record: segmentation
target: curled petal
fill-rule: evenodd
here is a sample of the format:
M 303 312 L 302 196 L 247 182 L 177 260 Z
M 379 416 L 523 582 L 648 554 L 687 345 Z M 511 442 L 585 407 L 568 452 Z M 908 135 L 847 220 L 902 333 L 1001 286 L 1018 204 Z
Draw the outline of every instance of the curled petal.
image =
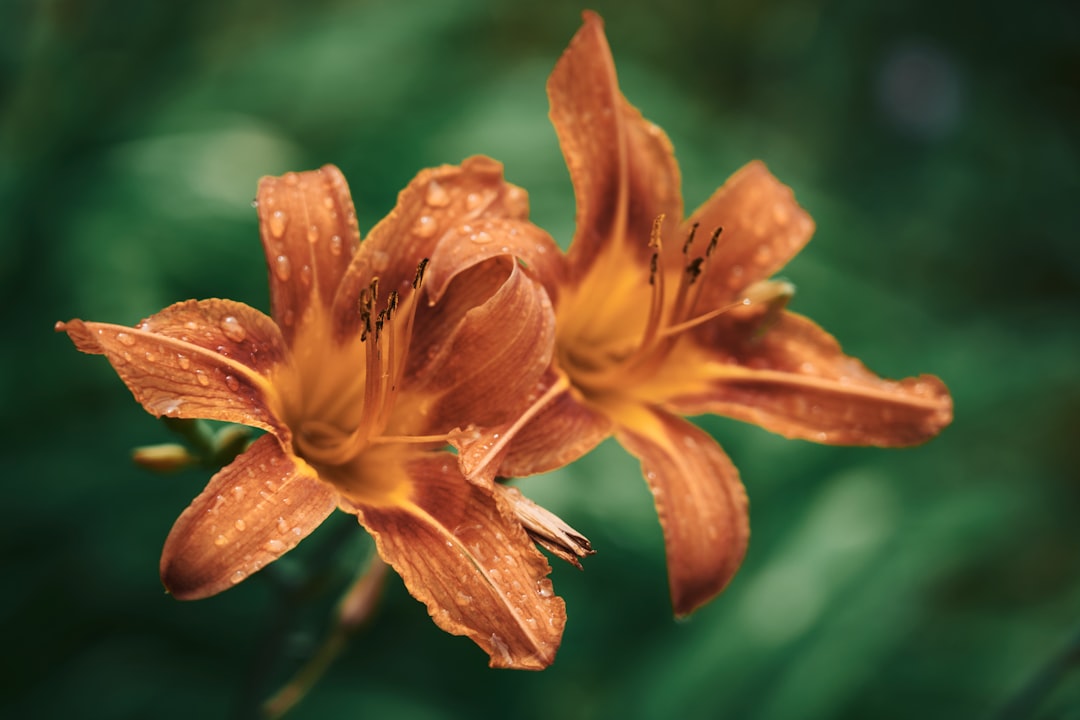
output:
M 169 592 L 181 600 L 199 599 L 218 593 L 241 581 L 291 549 L 318 526 L 337 507 L 338 495 L 331 486 L 319 480 L 314 470 L 301 460 L 284 451 L 276 438 L 265 434 L 234 461 L 214 476 L 206 488 L 179 517 L 166 540 L 161 559 L 161 578 Z
M 669 384 L 668 407 L 681 414 L 715 413 L 750 422 L 785 436 L 835 444 L 893 447 L 920 444 L 938 434 L 952 419 L 952 399 L 944 383 L 930 374 L 896 381 L 883 379 L 866 369 L 860 361 L 844 354 L 836 340 L 809 319 L 790 312 L 784 312 L 760 335 L 736 324 L 719 325 L 709 346 L 687 345 L 669 358 L 668 369 L 683 380 Z
M 745 288 L 776 273 L 808 242 L 815 228 L 810 215 L 798 205 L 790 188 L 775 178 L 761 161 L 753 161 L 736 172 L 693 214 L 684 227 L 685 234 L 694 223 L 699 224 L 698 237 L 707 237 L 718 228 L 722 228 L 717 245 L 708 260 L 703 293 L 698 306 L 703 312 L 737 299 Z M 667 251 L 673 253 L 682 251 L 677 243 L 669 243 Z
M 543 288 L 527 276 L 518 264 L 493 259 L 458 278 L 441 302 L 421 313 L 414 330 L 413 347 L 416 361 L 408 373 L 417 379 L 414 388 L 435 399 L 428 412 L 430 431 L 442 431 L 472 423 L 488 427 L 509 421 L 525 407 L 541 376 L 550 363 L 553 351 L 555 321 L 552 306 Z M 486 295 L 494 285 L 495 292 Z
M 493 488 L 512 509 L 531 539 L 559 558 L 582 570 L 580 559 L 595 553 L 588 539 L 569 525 L 555 514 L 524 496 L 518 488 L 497 484 Z
M 426 286 L 432 302 L 439 302 L 451 282 L 459 273 L 490 258 L 509 255 L 517 259 L 530 275 L 542 282 L 553 302 L 564 272 L 564 262 L 561 250 L 548 233 L 524 220 L 493 217 L 484 218 L 452 228 L 443 235 L 431 258 L 432 262 Z
M 472 224 L 498 218 L 523 221 L 528 215 L 528 199 L 525 191 L 506 182 L 503 177 L 501 164 L 489 158 L 478 156 L 466 159 L 460 166 L 445 166 L 421 171 L 400 194 L 394 210 L 373 228 L 355 256 L 340 285 L 334 304 L 335 333 L 341 338 L 357 333 L 359 321 L 356 310 L 361 291 L 377 276 L 380 280 L 381 292 L 408 292 L 415 278 L 418 263 L 425 258 L 432 258 L 441 238 L 448 233 L 472 235 Z M 443 266 L 428 268 L 425 284 L 440 285 L 442 276 L 451 277 L 461 269 Z M 475 263 L 467 258 L 469 267 Z
M 619 91 L 615 67 L 599 15 L 586 11 L 584 23 L 557 64 L 547 84 L 551 116 L 569 169 L 577 201 L 577 229 L 570 253 L 570 263 L 575 272 L 585 273 L 602 249 L 635 255 L 647 261 L 649 233 L 656 216 L 683 217 L 679 174 L 671 143 L 661 129 L 645 120 Z
M 147 411 L 157 416 L 210 419 L 243 424 L 268 430 L 287 441 L 291 434 L 281 419 L 281 401 L 269 377 L 282 361 L 273 341 L 268 342 L 266 354 L 260 354 L 262 345 L 231 342 L 212 351 L 195 339 L 201 334 L 225 333 L 217 326 L 190 319 L 190 338 L 174 337 L 177 326 L 170 318 L 234 318 L 236 334 L 249 327 L 254 337 L 265 331 L 271 334 L 272 322 L 247 306 L 219 301 L 188 302 L 172 307 L 148 319 L 137 328 L 76 320 L 57 324 L 57 329 L 67 332 L 78 349 L 84 352 L 105 355 L 120 377 Z M 168 328 L 167 334 L 144 328 Z
M 269 269 L 272 314 L 290 345 L 301 326 L 331 307 L 337 289 L 359 242 L 359 232 L 354 208 L 345 178 L 336 167 L 328 165 L 319 170 L 287 174 L 281 177 L 265 177 L 260 180 L 257 199 L 261 235 Z
M 456 458 L 443 452 L 425 455 L 416 454 L 397 469 L 412 477 L 412 493 L 396 503 L 355 506 L 360 520 L 374 537 L 381 557 L 400 574 L 412 595 L 425 604 L 437 625 L 449 633 L 468 636 L 490 656 L 491 667 L 539 670 L 553 662 L 566 620 L 564 602 L 553 594 L 547 562 L 531 543 L 510 509 L 489 491 L 465 481 L 456 470 Z M 394 472 L 394 468 L 384 465 L 384 472 Z
M 736 468 L 713 439 L 690 423 L 666 413 L 628 404 L 618 414 L 616 437 L 629 452 L 641 460 L 643 472 L 652 492 L 664 535 L 673 608 L 678 616 L 685 616 L 710 600 L 723 590 L 741 565 L 749 540 L 748 501 Z

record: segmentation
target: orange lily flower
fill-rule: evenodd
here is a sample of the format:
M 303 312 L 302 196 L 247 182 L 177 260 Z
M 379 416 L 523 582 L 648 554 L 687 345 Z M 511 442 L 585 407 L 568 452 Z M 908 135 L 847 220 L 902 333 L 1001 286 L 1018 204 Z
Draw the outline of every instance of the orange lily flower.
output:
M 345 179 L 335 167 L 262 180 L 256 196 L 262 241 L 270 271 L 271 317 L 241 303 L 220 299 L 180 302 L 131 327 L 78 320 L 57 324 L 83 352 L 105 355 L 145 410 L 158 416 L 220 420 L 261 428 L 267 432 L 217 474 L 174 524 L 160 559 L 165 587 L 178 599 L 197 599 L 228 589 L 291 549 L 337 508 L 355 515 L 376 540 L 377 550 L 444 631 L 468 636 L 489 654 L 492 667 L 540 669 L 552 663 L 566 619 L 563 601 L 552 594 L 548 564 L 522 527 L 510 499 L 489 484 L 467 482 L 446 446 L 448 433 L 458 426 L 506 423 L 550 362 L 554 323 L 546 294 L 506 252 L 472 256 L 440 248 L 478 240 L 470 222 L 523 236 L 539 233 L 527 221 L 526 193 L 504 181 L 499 163 L 479 157 L 420 173 L 400 195 L 396 209 L 362 243 Z M 426 258 L 434 258 L 423 280 Z
M 879 378 L 841 350 L 836 340 L 808 319 L 783 309 L 793 290 L 788 283 L 768 280 L 808 241 L 815 225 L 791 194 L 759 161 L 743 167 L 684 222 L 678 168 L 671 144 L 661 129 L 646 121 L 619 91 L 613 59 L 598 16 L 585 12 L 584 21 L 547 83 L 553 121 L 571 174 L 577 202 L 576 234 L 565 257 L 552 243 L 519 244 L 518 253 L 543 276 L 556 308 L 556 356 L 532 407 L 515 424 L 461 444 L 468 472 L 521 476 L 549 470 L 576 459 L 611 434 L 641 462 L 663 527 L 674 612 L 686 615 L 720 593 L 741 564 L 749 537 L 747 498 L 736 468 L 711 436 L 678 416 L 712 413 L 748 421 L 785 436 L 826 443 L 887 446 L 915 445 L 932 437 L 951 421 L 952 401 L 943 383 L 932 375 L 893 381 Z

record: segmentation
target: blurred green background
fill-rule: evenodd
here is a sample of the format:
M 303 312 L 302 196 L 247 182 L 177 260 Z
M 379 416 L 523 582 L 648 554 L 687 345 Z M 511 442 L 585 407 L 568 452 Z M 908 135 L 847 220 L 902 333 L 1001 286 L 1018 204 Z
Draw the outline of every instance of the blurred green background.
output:
M 638 467 L 613 444 L 554 476 L 526 479 L 521 487 L 586 533 L 599 551 L 582 572 L 556 565 L 555 587 L 568 601 L 569 625 L 555 666 L 541 673 L 492 672 L 473 643 L 441 633 L 392 577 L 378 615 L 295 712 L 295 718 L 811 718 L 992 717 L 1041 680 L 1052 680 L 1005 717 L 1080 718 L 1080 472 L 1080 152 L 1080 7 L 1072 3 L 873 3 L 800 0 L 591 4 L 604 15 L 625 94 L 674 139 L 691 209 L 745 161 L 762 157 L 815 216 L 818 234 L 784 273 L 799 288 L 791 307 L 814 318 L 884 376 L 937 373 L 955 393 L 956 421 L 938 440 L 902 451 L 833 448 L 782 439 L 723 418 L 701 418 L 740 467 L 752 501 L 753 539 L 744 568 L 726 593 L 684 623 L 671 620 L 660 531 Z M 530 190 L 535 220 L 564 243 L 573 231 L 573 197 L 547 114 L 544 80 L 579 24 L 581 5 L 565 0 L 528 4 L 476 0 L 150 3 L 141 1 L 5 0 L 0 6 L 0 281 L 8 336 L 0 367 L 6 464 L 0 611 L 4 641 L 0 715 L 7 717 L 244 717 L 317 646 L 334 599 L 368 549 L 358 529 L 330 556 L 349 518 L 330 524 L 276 567 L 211 600 L 179 604 L 163 592 L 156 574 L 159 550 L 172 522 L 209 477 L 207 470 L 157 477 L 130 464 L 131 447 L 172 439 L 164 427 L 137 407 L 103 359 L 81 356 L 51 325 L 71 316 L 130 324 L 178 299 L 223 296 L 268 308 L 253 199 L 258 176 L 337 163 L 349 178 L 363 229 L 383 216 L 416 170 L 483 152 L 504 161 L 508 178 Z M 295 606 L 282 602 L 280 588 L 305 561 L 326 565 L 326 591 Z M 1075 665 L 1053 664 L 1071 646 Z

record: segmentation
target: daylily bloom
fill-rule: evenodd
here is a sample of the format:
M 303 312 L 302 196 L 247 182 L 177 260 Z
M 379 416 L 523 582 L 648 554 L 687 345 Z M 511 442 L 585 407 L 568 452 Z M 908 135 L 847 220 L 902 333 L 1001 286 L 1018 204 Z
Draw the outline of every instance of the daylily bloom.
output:
M 751 422 L 785 436 L 825 443 L 886 446 L 912 445 L 930 439 L 952 420 L 952 401 L 942 381 L 929 375 L 897 381 L 883 380 L 843 353 L 836 340 L 811 321 L 784 309 L 793 289 L 788 283 L 768 279 L 808 242 L 815 225 L 786 188 L 758 161 L 743 167 L 684 221 L 678 168 L 669 139 L 622 96 L 600 17 L 586 12 L 583 25 L 556 66 L 548 84 L 551 114 L 571 175 L 577 203 L 576 233 L 565 257 L 552 243 L 517 243 L 517 252 L 544 278 L 556 308 L 556 355 L 531 408 L 516 423 L 460 445 L 468 472 L 522 476 L 549 470 L 571 462 L 611 434 L 640 461 L 663 527 L 674 611 L 685 616 L 721 591 L 739 567 L 748 543 L 747 498 L 735 466 L 711 436 L 679 417 L 712 413 Z
M 554 324 L 547 295 L 505 251 L 474 255 L 441 248 L 484 241 L 469 224 L 497 227 L 522 238 L 540 232 L 528 224 L 525 192 L 504 182 L 499 163 L 482 157 L 420 173 L 400 195 L 397 206 L 361 244 L 355 212 L 344 177 L 333 167 L 260 181 L 257 204 L 262 240 L 269 268 L 271 317 L 241 303 L 220 299 L 180 302 L 131 327 L 78 320 L 57 324 L 83 352 L 104 354 L 139 402 L 153 415 L 240 423 L 267 431 L 219 473 L 178 519 L 166 541 L 161 560 L 162 581 L 175 598 L 196 600 L 227 589 L 287 552 L 337 508 L 354 515 L 375 539 L 379 555 L 400 574 L 411 594 L 426 605 L 435 622 L 449 633 L 467 635 L 490 655 L 492 667 L 540 669 L 552 662 L 566 620 L 563 601 L 552 594 L 548 564 L 522 527 L 512 503 L 489 483 L 466 481 L 446 446 L 448 433 L 458 426 L 501 424 L 514 416 L 550 361 Z

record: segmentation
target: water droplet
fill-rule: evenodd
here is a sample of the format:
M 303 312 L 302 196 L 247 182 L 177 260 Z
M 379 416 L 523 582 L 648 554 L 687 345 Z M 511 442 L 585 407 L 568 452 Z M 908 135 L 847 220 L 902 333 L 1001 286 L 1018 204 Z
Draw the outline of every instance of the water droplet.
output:
M 782 225 L 786 224 L 790 218 L 790 212 L 787 206 L 781 203 L 777 203 L 773 209 L 773 218 L 776 223 Z
M 283 541 L 276 539 L 270 539 L 264 546 L 268 552 L 277 553 L 281 553 L 287 548 Z
M 312 269 L 310 265 L 304 264 L 301 268 L 300 275 L 301 283 L 305 286 L 310 286 L 312 279 Z
M 325 196 L 323 199 L 323 204 L 326 209 L 330 210 L 334 209 L 334 202 L 333 198 L 329 196 Z
M 295 172 L 289 172 L 284 176 L 284 180 L 288 185 L 293 186 L 297 186 L 299 183 L 299 175 Z
M 340 235 L 334 234 L 330 239 L 330 252 L 334 255 L 339 255 L 342 251 L 343 243 L 342 239 Z
M 476 210 L 482 203 L 483 199 L 481 195 L 477 193 L 469 193 L 466 198 L 466 209 L 470 211 Z
M 444 207 L 450 204 L 450 196 L 447 190 L 440 185 L 435 180 L 429 184 L 426 196 L 426 203 L 433 207 Z
M 232 491 L 235 497 L 239 499 L 243 497 L 245 491 L 244 487 L 240 485 L 237 485 L 233 487 Z
M 278 279 L 283 282 L 288 281 L 291 275 L 291 265 L 287 256 L 283 255 L 280 255 L 276 257 L 274 272 Z
M 144 354 L 146 361 L 152 363 L 156 361 L 156 355 L 148 350 Z
M 550 579 L 544 578 L 537 581 L 536 587 L 537 594 L 544 598 L 553 597 L 553 587 Z
M 471 235 L 470 236 L 470 240 L 477 244 L 485 244 L 490 242 L 494 239 L 488 232 L 484 231 L 480 231 Z
M 465 606 L 470 605 L 473 599 L 472 596 L 460 591 L 457 592 L 456 600 L 458 605 Z
M 287 215 L 282 211 L 279 210 L 272 213 L 268 221 L 268 226 L 273 237 L 280 238 L 283 236 L 287 222 Z
M 433 217 L 425 215 L 416 220 L 412 228 L 412 232 L 420 238 L 429 238 L 433 236 L 437 229 L 437 225 Z
M 231 391 L 236 392 L 240 389 L 240 384 L 238 380 L 234 377 L 230 375 L 225 375 L 225 382 L 227 386 Z
M 194 371 L 198 383 L 204 387 L 209 385 L 210 381 L 203 370 L 199 369 Z
M 288 524 L 283 517 L 279 516 L 277 520 L 277 527 L 280 533 L 285 534 L 288 530 Z
M 236 584 L 242 581 L 246 578 L 247 574 L 244 570 L 236 570 L 229 579 L 232 584 Z
M 319 238 L 319 230 L 317 225 L 313 224 L 308 228 L 307 234 L 307 238 L 309 242 L 313 244 L 317 242 Z
M 242 519 L 237 519 L 234 524 L 238 531 L 242 531 L 246 529 L 246 522 Z
M 234 342 L 243 342 L 246 338 L 246 332 L 244 328 L 235 317 L 230 315 L 223 318 L 220 322 L 220 326 L 226 337 Z
M 303 535 L 303 533 L 300 527 L 296 527 L 294 526 L 291 531 L 293 535 L 299 537 Z
M 178 363 L 180 368 L 186 370 L 190 368 L 191 363 L 189 359 L 185 356 L 179 353 L 177 356 Z
M 214 542 L 216 546 L 221 547 L 227 544 L 228 540 L 226 536 L 219 534 L 216 538 Z
M 127 333 L 121 332 L 117 334 L 116 339 L 121 343 L 129 347 L 134 345 L 136 341 L 134 337 Z

